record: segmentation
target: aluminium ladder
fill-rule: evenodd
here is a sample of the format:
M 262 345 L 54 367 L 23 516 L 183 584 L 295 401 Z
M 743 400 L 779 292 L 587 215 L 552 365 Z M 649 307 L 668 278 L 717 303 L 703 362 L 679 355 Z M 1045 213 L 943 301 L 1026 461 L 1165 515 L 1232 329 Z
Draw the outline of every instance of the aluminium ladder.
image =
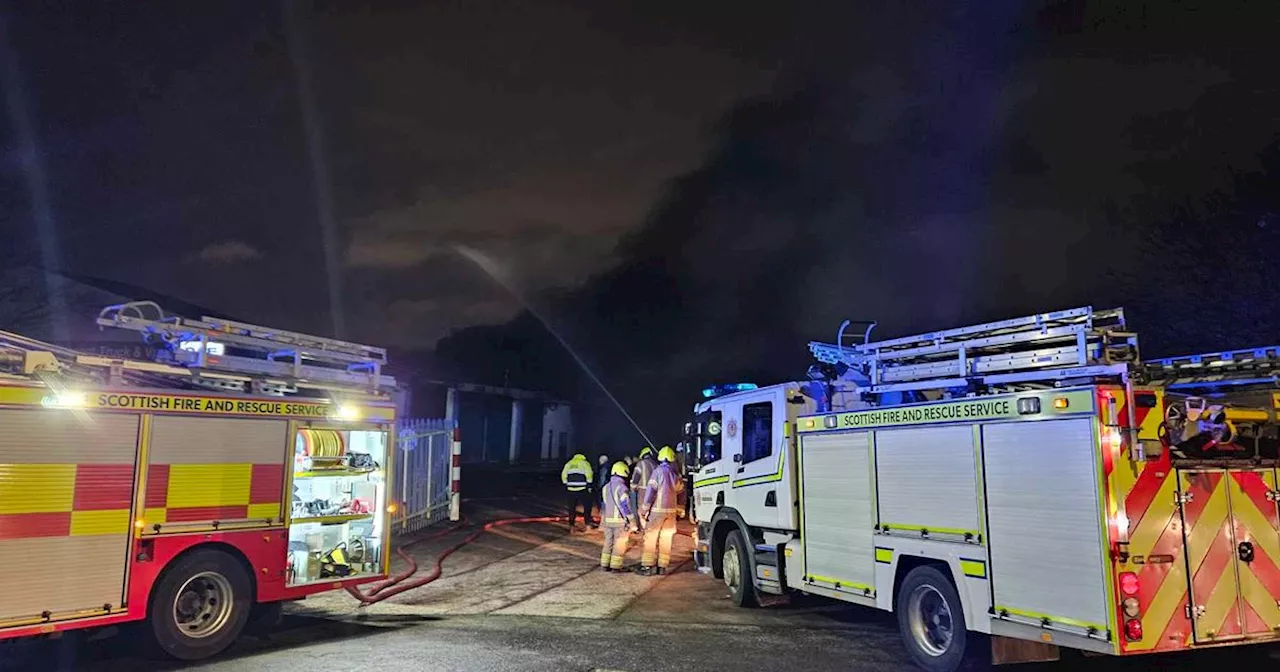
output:
M 1259 386 L 1280 389 L 1280 346 L 1234 350 L 1152 360 L 1142 364 L 1141 371 L 1145 381 L 1162 385 L 1170 389 L 1209 389 L 1223 387 Z
M 1138 358 L 1137 335 L 1126 330 L 1123 309 L 1096 310 L 1083 307 L 892 339 L 848 345 L 811 342 L 808 347 L 815 358 L 823 364 L 844 368 L 840 377 L 854 383 L 857 392 L 881 392 L 969 389 L 975 385 L 1052 384 L 1070 380 L 1125 376 Z
M 167 314 L 154 302 L 144 301 L 108 306 L 101 311 L 96 321 L 101 326 L 141 332 L 146 339 L 157 340 L 168 346 L 176 369 L 190 376 L 193 384 L 207 388 L 279 395 L 296 391 L 300 387 L 328 390 L 358 390 L 367 394 L 385 395 L 395 388 L 396 379 L 381 372 L 387 361 L 386 349 L 349 342 L 206 316 L 198 320 Z M 210 344 L 218 344 L 237 353 L 212 354 Z

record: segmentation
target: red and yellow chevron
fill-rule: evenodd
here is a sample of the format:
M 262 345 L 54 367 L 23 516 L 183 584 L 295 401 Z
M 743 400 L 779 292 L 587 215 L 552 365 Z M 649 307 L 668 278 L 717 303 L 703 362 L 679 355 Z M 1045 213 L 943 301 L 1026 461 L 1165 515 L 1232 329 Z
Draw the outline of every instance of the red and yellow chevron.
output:
M 134 483 L 133 465 L 96 464 L 0 464 L 0 540 L 31 538 L 121 534 L 129 532 L 131 503 Z
M 1229 469 L 1176 470 L 1166 452 L 1157 460 L 1133 463 L 1117 436 L 1104 437 L 1102 447 L 1108 486 L 1107 499 L 1116 576 L 1125 571 L 1138 575 L 1142 638 L 1135 642 L 1119 636 L 1123 653 L 1144 653 L 1275 637 L 1280 631 L 1280 531 L 1274 494 L 1276 483 L 1274 469 Z M 1163 413 L 1163 400 L 1157 392 L 1141 392 L 1156 395 L 1158 403 L 1140 403 L 1135 410 L 1140 440 L 1154 441 Z M 1249 562 L 1240 561 L 1240 542 L 1247 542 L 1253 552 Z M 1121 401 L 1120 420 L 1127 428 L 1127 410 Z M 1120 562 L 1122 542 L 1126 541 L 1127 561 Z M 1117 604 L 1117 622 L 1123 624 L 1126 618 Z
M 144 519 L 147 526 L 166 523 L 195 523 L 207 521 L 272 520 L 281 517 L 284 470 L 283 464 L 154 464 L 149 467 L 147 476 Z

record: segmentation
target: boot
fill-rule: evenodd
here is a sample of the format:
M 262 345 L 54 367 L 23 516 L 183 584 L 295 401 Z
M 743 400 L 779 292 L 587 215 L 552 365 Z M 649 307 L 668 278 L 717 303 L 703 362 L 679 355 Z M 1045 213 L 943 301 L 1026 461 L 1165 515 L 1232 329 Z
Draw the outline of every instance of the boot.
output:
M 666 568 L 661 567 L 657 567 L 656 570 L 656 574 L 658 575 L 662 575 L 666 574 Z
M 641 565 L 636 571 L 636 573 L 642 576 L 650 576 L 654 574 L 655 568 L 648 566 Z

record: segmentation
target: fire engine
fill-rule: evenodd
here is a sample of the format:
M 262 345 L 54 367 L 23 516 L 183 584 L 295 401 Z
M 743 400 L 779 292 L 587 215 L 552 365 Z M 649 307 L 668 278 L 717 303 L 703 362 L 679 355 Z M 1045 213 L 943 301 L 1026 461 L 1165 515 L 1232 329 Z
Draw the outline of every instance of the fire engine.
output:
M 999 663 L 1056 660 L 1062 646 L 1094 654 L 1125 656 L 1280 640 L 1280 521 L 1277 514 L 1277 422 L 1280 349 L 1271 347 L 1143 362 L 1121 309 L 1096 310 L 1086 307 L 889 340 L 845 339 L 843 325 L 836 343 L 810 343 L 816 363 L 805 381 L 729 393 L 698 404 L 686 431 L 692 465 L 698 569 L 723 579 L 738 606 L 756 606 L 762 594 L 808 593 L 893 612 L 914 664 L 929 671 L 951 671 L 977 654 Z
M 389 565 L 388 485 L 394 468 L 390 439 L 394 423 L 393 378 L 382 372 L 387 358 L 384 349 L 209 317 L 196 320 L 166 315 L 155 303 L 138 302 L 106 307 L 96 319 L 100 326 L 138 331 L 165 356 L 157 361 L 137 361 L 86 354 L 0 331 L 0 553 L 26 570 L 6 580 L 0 594 L 0 640 L 140 621 L 161 651 L 187 661 L 222 652 L 248 624 L 272 621 L 283 601 L 386 578 Z

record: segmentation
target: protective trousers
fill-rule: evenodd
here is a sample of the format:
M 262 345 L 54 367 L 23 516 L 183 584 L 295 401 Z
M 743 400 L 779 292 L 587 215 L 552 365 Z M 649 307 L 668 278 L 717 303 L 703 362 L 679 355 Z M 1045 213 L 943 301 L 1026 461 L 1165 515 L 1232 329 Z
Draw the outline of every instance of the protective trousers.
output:
M 630 490 L 630 500 L 632 511 L 639 511 L 639 507 L 644 494 L 642 490 Z M 635 518 L 635 529 L 640 532 L 644 527 L 643 520 L 638 514 Z
M 574 528 L 579 506 L 581 506 L 583 511 L 584 524 L 589 526 L 593 523 L 592 510 L 592 498 L 591 494 L 588 490 L 584 489 L 579 491 L 567 491 L 567 498 L 569 521 L 569 527 Z
M 645 521 L 642 558 L 641 565 L 647 567 L 655 566 L 665 569 L 670 565 L 672 543 L 676 530 L 676 517 L 674 513 L 665 513 L 659 514 L 655 512 Z
M 629 529 L 624 526 L 605 525 L 603 529 L 603 541 L 600 561 L 601 567 L 617 570 L 622 568 L 627 548 Z

